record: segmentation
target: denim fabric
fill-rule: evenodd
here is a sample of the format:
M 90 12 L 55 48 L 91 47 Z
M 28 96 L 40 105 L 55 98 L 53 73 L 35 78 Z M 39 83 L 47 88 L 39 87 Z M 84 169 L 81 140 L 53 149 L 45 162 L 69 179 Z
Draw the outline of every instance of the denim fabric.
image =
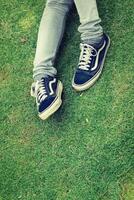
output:
M 34 80 L 38 80 L 45 76 L 49 75 L 52 76 L 57 74 L 57 71 L 55 67 L 54 68 L 54 63 L 56 56 L 57 51 L 61 41 L 64 31 L 65 23 L 68 12 L 70 9 L 73 3 L 75 3 L 79 15 L 80 21 L 80 25 L 77 30 L 81 33 L 81 41 L 90 44 L 99 42 L 102 38 L 103 30 L 100 24 L 101 20 L 99 17 L 97 7 L 96 0 L 47 0 L 46 6 L 43 13 L 40 24 L 39 29 L 37 43 L 36 51 L 34 61 L 33 76 Z

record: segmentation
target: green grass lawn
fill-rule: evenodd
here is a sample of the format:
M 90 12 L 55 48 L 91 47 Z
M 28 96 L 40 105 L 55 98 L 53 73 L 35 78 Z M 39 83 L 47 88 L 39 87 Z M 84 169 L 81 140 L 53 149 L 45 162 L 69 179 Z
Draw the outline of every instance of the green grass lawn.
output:
M 32 81 L 32 75 L 33 61 L 35 52 L 38 27 L 45 3 L 45 0 L 9 0 L 11 1 L 0 0 L 1 25 L 0 34 L 1 38 L 0 59 L 1 74 L 0 75 L 1 102 L 0 115 L 1 119 L 0 136 L 0 200 L 134 200 L 133 167 L 133 156 L 132 152 L 133 144 L 133 116 L 134 110 L 132 105 L 133 83 L 132 85 L 134 62 L 134 55 L 132 42 L 134 39 L 134 17 L 133 0 L 104 0 L 98 1 L 98 5 L 104 28 L 111 38 L 111 46 L 106 61 L 103 75 L 93 88 L 83 93 L 77 93 L 71 89 L 71 81 L 74 69 L 78 61 L 80 36 L 77 30 L 79 23 L 77 13 L 73 11 L 68 20 L 65 35 L 57 61 L 57 68 L 59 72 L 59 77 L 64 85 L 64 103 L 60 110 L 54 115 L 46 121 L 41 121 L 38 117 L 34 100 L 30 96 L 30 88 Z

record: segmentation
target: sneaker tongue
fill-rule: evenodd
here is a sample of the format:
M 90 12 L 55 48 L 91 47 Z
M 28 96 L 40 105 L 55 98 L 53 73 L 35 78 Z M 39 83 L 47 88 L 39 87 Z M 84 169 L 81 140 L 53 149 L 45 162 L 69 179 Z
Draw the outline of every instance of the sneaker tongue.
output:
M 43 80 L 48 79 L 50 77 L 48 75 L 44 75 L 46 76 L 42 77 Z
M 96 50 L 98 50 L 102 44 L 103 43 L 96 43 L 92 45 Z
M 101 42 L 95 43 L 92 45 L 95 49 L 99 50 L 98 49 L 103 45 L 104 41 L 104 38 L 103 38 L 99 41 Z
M 46 86 L 47 84 L 51 79 L 52 81 L 52 77 L 48 75 L 47 75 L 41 79 L 45 84 Z
M 104 41 L 104 40 L 103 36 L 102 39 L 98 42 L 93 42 L 95 43 L 88 41 L 90 42 L 85 43 L 87 42 L 83 43 L 85 42 L 82 43 L 86 46 L 84 47 L 88 47 L 88 45 L 94 47 L 96 50 L 100 48 L 102 45 Z

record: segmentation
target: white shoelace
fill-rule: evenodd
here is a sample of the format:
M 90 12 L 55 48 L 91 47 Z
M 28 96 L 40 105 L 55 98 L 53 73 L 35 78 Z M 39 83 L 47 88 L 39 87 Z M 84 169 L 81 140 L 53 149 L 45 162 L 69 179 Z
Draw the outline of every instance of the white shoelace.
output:
M 92 57 L 93 56 L 95 57 L 97 54 L 97 52 L 95 48 L 87 44 L 82 44 L 81 42 L 80 46 L 81 52 L 79 60 L 79 65 L 78 65 L 80 69 L 88 71 L 86 70 L 90 70 L 89 69 L 91 63 Z M 95 54 L 93 54 L 93 49 L 95 52 Z
M 41 103 L 43 101 L 47 98 L 46 89 L 44 84 L 44 80 L 42 78 L 41 80 L 36 82 L 35 91 L 37 99 L 37 101 Z

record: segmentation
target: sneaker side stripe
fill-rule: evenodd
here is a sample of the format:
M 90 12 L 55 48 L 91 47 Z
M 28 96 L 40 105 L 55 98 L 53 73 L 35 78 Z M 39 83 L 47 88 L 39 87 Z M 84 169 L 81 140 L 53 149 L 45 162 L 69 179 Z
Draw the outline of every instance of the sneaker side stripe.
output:
M 94 67 L 90 70 L 92 71 L 96 69 L 98 65 L 99 55 L 101 51 L 102 51 L 106 44 L 106 42 L 105 40 L 103 46 L 99 49 L 96 59 L 96 61 Z
M 50 94 L 51 95 L 55 94 L 54 93 L 53 89 L 52 88 L 52 84 L 56 82 L 56 78 L 53 79 L 53 80 L 49 82 Z

